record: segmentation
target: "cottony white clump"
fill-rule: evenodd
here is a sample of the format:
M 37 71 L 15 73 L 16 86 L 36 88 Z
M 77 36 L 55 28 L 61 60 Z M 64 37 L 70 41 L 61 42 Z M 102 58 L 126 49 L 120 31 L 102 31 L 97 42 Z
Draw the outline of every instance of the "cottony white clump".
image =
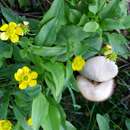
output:
M 114 61 L 111 61 L 107 59 L 103 56 L 96 56 L 96 57 L 89 59 L 86 63 L 83 70 L 81 72 L 82 75 L 89 79 L 94 81 L 101 82 L 107 81 L 113 79 L 116 75 L 117 77 L 118 71 L 118 67 L 115 63 Z
M 84 77 L 83 76 L 79 76 L 77 80 L 78 86 L 81 93 L 87 100 L 94 101 L 98 102 L 103 101 L 107 99 L 112 95 L 114 88 L 114 80 L 112 79 L 108 81 L 100 83 L 96 84 L 98 83 L 94 83 L 90 81 Z

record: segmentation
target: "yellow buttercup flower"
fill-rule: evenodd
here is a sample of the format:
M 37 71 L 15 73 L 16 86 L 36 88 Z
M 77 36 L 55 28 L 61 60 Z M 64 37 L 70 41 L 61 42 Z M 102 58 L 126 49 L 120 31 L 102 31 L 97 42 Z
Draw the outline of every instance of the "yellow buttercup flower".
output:
M 12 126 L 13 126 L 11 122 L 8 120 L 0 120 L 0 130 L 12 130 Z
M 83 68 L 85 64 L 85 60 L 80 56 L 76 56 L 73 60 L 72 65 L 72 69 L 75 71 L 81 71 Z
M 34 71 L 31 71 L 31 69 L 29 67 L 25 66 L 21 68 L 17 70 L 17 71 L 14 75 L 15 80 L 19 82 L 19 88 L 22 89 L 26 89 L 28 87 L 32 87 L 36 86 L 37 82 L 38 73 Z
M 18 25 L 14 22 L 10 22 L 9 24 L 3 24 L 0 28 L 1 33 L 0 34 L 0 39 L 4 41 L 8 40 L 9 39 L 10 39 L 12 43 L 16 43 L 19 42 L 19 36 L 23 36 L 24 34 L 23 29 Z
M 30 126 L 32 126 L 32 118 L 31 117 L 27 120 L 27 124 Z

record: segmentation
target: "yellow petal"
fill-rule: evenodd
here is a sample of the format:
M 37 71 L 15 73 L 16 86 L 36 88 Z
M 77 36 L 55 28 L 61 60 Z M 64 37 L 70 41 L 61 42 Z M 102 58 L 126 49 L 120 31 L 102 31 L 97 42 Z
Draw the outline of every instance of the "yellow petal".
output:
M 6 32 L 2 32 L 1 34 L 0 32 L 0 39 L 3 40 L 8 40 L 9 37 Z
M 8 24 L 4 24 L 0 27 L 0 31 L 7 31 L 8 27 Z
M 17 81 L 21 81 L 21 75 L 19 73 L 15 73 L 14 76 L 15 80 Z
M 32 118 L 30 118 L 27 120 L 27 124 L 30 126 L 32 126 Z
M 30 78 L 32 79 L 36 79 L 38 77 L 38 73 L 34 71 L 33 70 L 30 74 Z
M 13 35 L 11 35 L 10 39 L 12 43 L 16 43 L 19 42 L 19 36 L 15 34 Z
M 35 87 L 37 84 L 37 80 L 31 80 L 29 83 L 30 88 L 31 87 Z
M 17 32 L 14 32 L 18 35 L 19 35 L 23 36 L 24 32 L 23 34 L 23 29 L 21 27 L 17 26 L 15 31 Z
M 19 88 L 22 90 L 27 88 L 28 87 L 28 83 L 24 81 L 23 81 L 19 84 Z
M 22 69 L 24 74 L 28 74 L 30 72 L 30 68 L 26 66 L 22 67 Z
M 9 25 L 10 30 L 11 29 L 15 29 L 17 25 L 15 22 L 10 22 Z

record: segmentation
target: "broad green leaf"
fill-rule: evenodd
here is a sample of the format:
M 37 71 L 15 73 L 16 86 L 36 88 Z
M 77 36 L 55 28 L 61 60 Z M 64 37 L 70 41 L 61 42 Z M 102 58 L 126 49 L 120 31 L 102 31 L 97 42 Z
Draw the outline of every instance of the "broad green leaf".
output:
M 112 19 L 107 19 L 103 20 L 101 24 L 101 28 L 105 31 L 110 31 L 118 29 L 129 29 L 130 27 L 130 16 L 125 16 L 119 19 L 114 19 L 116 20 Z
M 48 77 L 45 77 L 47 80 L 46 79 L 48 87 L 51 89 L 52 89 L 52 92 L 54 93 L 52 93 L 54 97 L 58 102 L 59 100 L 60 102 L 62 93 L 64 86 L 64 80 L 65 76 L 64 72 L 65 74 L 64 69 L 64 65 L 61 63 L 56 62 L 58 63 L 52 63 L 48 62 L 50 63 L 46 63 L 42 65 L 43 67 L 47 72 L 47 73 L 52 74 L 48 76 L 50 77 L 48 80 Z
M 127 128 L 127 130 L 130 130 L 130 119 L 126 119 L 125 124 Z
M 99 15 L 102 19 L 111 17 L 113 14 L 113 13 L 119 5 L 120 1 L 121 0 L 111 0 L 113 1 L 109 1 L 108 4 L 107 3 L 101 11 L 100 11 Z
M 49 108 L 49 104 L 45 96 L 45 94 L 44 96 L 41 92 L 33 101 L 32 108 L 32 115 L 33 129 L 35 130 L 39 130 L 39 129 L 42 124 L 42 122 L 46 120 L 48 114 Z
M 57 46 L 51 47 L 46 47 L 34 46 L 34 45 L 30 47 L 30 51 L 31 50 L 33 54 L 44 57 L 58 56 L 66 53 L 67 49 L 64 47 Z
M 90 37 L 83 41 L 81 47 L 79 47 L 79 54 L 83 55 L 86 59 L 92 56 L 93 56 L 99 52 L 102 46 L 103 40 L 103 38 L 98 35 L 94 35 Z
M 61 26 L 65 24 L 64 15 L 64 0 L 54 0 L 54 1 L 50 9 L 43 18 L 43 20 L 41 22 L 42 27 L 40 31 L 36 37 L 35 40 L 36 44 L 41 45 L 51 45 L 54 41 L 55 43 L 56 37 L 56 36 L 58 32 L 61 27 Z
M 78 24 L 78 26 L 82 26 L 86 24 L 84 23 L 87 23 L 89 19 L 88 18 L 86 14 L 83 14 L 80 19 L 80 20 Z
M 32 88 L 33 87 L 30 87 L 26 89 L 25 90 L 25 95 L 26 93 L 29 97 L 33 98 L 37 96 L 38 96 L 41 91 L 41 85 L 37 84 L 36 86 Z
M 2 14 L 8 22 L 14 21 L 14 22 L 18 23 L 23 21 L 25 19 L 21 17 L 10 9 L 11 8 L 6 8 L 1 5 L 0 8 L 1 6 L 1 10 Z
M 81 14 L 78 10 L 74 9 L 69 9 L 69 13 L 68 16 L 69 14 L 68 18 L 71 23 L 76 24 L 79 22 L 81 15 Z
M 58 106 L 56 106 L 50 102 L 49 103 L 49 108 L 48 115 L 45 121 L 43 121 L 42 125 L 43 129 L 50 130 L 60 130 L 61 120 L 61 116 L 59 111 L 57 107 Z
M 107 118 L 99 114 L 97 114 L 96 117 L 97 122 L 100 130 L 110 130 L 109 123 Z
M 128 54 L 127 44 L 127 40 L 126 39 L 123 35 L 115 33 L 109 34 L 108 32 L 107 36 L 108 38 L 108 42 L 112 45 L 113 51 L 114 51 L 119 55 L 125 58 L 129 57 L 128 56 L 127 54 Z
M 19 108 L 23 111 L 21 112 L 25 115 L 30 112 L 31 108 L 32 101 L 32 97 L 31 97 L 24 92 L 25 91 L 19 92 L 21 91 L 15 91 L 14 97 L 15 95 L 15 100 L 14 100 L 16 105 L 20 107 Z
M 121 0 L 120 4 L 118 5 L 120 6 L 121 18 L 123 16 L 127 16 L 128 12 L 128 1 L 126 0 Z
M 106 0 L 95 0 L 95 3 L 90 3 L 89 6 L 89 11 L 95 14 L 101 11 L 101 10 L 105 4 Z
M 83 28 L 84 31 L 87 32 L 96 32 L 99 27 L 99 24 L 96 22 L 91 21 L 91 22 L 86 23 Z
M 73 41 L 73 42 L 78 41 L 74 44 L 78 43 L 88 37 L 89 37 L 89 34 L 83 31 L 82 27 L 71 25 L 67 26 L 63 26 L 58 34 L 57 40 L 56 43 L 57 45 L 61 44 L 62 45 L 67 45 L 67 43 Z

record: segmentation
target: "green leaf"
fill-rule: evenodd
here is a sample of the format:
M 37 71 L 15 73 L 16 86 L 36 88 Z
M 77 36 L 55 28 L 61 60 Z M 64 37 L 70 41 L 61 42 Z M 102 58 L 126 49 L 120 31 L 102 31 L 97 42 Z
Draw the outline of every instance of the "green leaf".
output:
M 99 27 L 99 24 L 96 22 L 91 21 L 91 22 L 86 23 L 84 27 L 83 28 L 84 31 L 87 32 L 96 32 Z
M 110 130 L 109 123 L 108 119 L 105 117 L 99 114 L 97 114 L 96 117 L 98 125 L 100 130 Z
M 106 6 L 104 6 L 104 8 L 100 11 L 99 16 L 103 19 L 112 17 L 114 12 L 117 8 L 119 6 L 120 0 L 112 0 L 111 2 L 110 0 Z
M 59 108 L 61 108 L 59 104 L 57 104 L 57 102 L 52 98 L 48 97 L 49 107 L 48 115 L 46 119 L 46 121 L 45 119 L 42 123 L 42 128 L 46 130 L 61 130 L 61 124 L 62 126 L 65 122 L 64 118 L 64 114 L 61 113 L 62 110 Z M 66 130 L 65 128 L 64 130 Z
M 76 24 L 79 22 L 81 15 L 81 14 L 78 10 L 74 9 L 69 9 L 68 13 L 69 11 L 69 15 L 68 18 L 71 23 Z
M 23 114 L 25 115 L 30 112 L 31 108 L 32 101 L 32 97 L 29 97 L 29 95 L 27 95 L 24 91 L 20 92 L 21 91 L 15 91 L 14 97 L 15 95 L 15 100 L 14 100 L 17 106 L 19 106 L 20 110 L 21 109 Z
M 130 16 L 125 16 L 119 19 L 114 19 L 116 20 L 112 19 L 106 19 L 102 21 L 104 22 L 101 22 L 101 28 L 105 31 L 110 31 L 118 29 L 129 29 L 130 27 Z
M 77 130 L 70 122 L 66 121 L 67 130 Z
M 42 124 L 42 122 L 46 120 L 48 114 L 49 108 L 49 104 L 45 96 L 41 93 L 33 100 L 32 109 L 32 116 L 33 128 L 34 130 L 38 130 Z
M 126 0 L 122 0 L 119 5 L 120 6 L 120 10 L 121 18 L 123 16 L 127 16 L 128 12 L 128 1 Z
M 0 118 L 2 119 L 6 119 L 7 118 L 8 108 L 10 95 L 9 92 L 5 92 L 3 98 L 2 96 L 2 101 L 0 107 Z
M 13 21 L 17 23 L 21 22 L 25 19 L 21 17 L 16 13 L 9 8 L 6 8 L 1 5 L 0 4 L 2 14 L 7 21 L 9 22 Z
M 90 3 L 89 6 L 89 11 L 95 14 L 99 12 L 100 12 L 100 11 L 103 7 L 105 4 L 106 0 L 95 0 L 95 3 Z
M 93 56 L 97 54 L 100 50 L 102 46 L 103 40 L 103 38 L 96 34 L 97 35 L 94 35 L 90 37 L 83 41 L 81 47 L 79 47 L 79 51 L 81 55 L 82 55 L 86 58 L 92 57 Z
M 36 44 L 41 45 L 49 45 L 53 43 L 54 41 L 55 43 L 56 37 L 56 36 L 58 32 L 61 27 L 61 26 L 65 24 L 64 15 L 64 0 L 54 0 L 54 1 L 51 7 L 44 17 L 43 16 L 43 20 L 41 22 L 42 27 L 40 31 L 36 37 L 35 42 L 36 40 Z
M 113 51 L 117 53 L 119 55 L 125 58 L 129 57 L 128 56 L 127 54 L 128 54 L 127 44 L 127 40 L 126 39 L 123 35 L 115 33 L 109 34 L 108 32 L 107 36 L 108 38 L 108 42 L 112 45 Z
M 41 65 L 43 66 L 43 67 L 47 72 L 48 73 L 50 74 L 48 78 L 48 75 L 46 75 L 45 79 L 48 86 L 52 91 L 52 93 L 54 97 L 58 102 L 59 100 L 60 102 L 62 93 L 64 86 L 64 79 L 65 75 L 64 72 L 65 74 L 64 69 L 64 65 L 61 63 L 56 62 L 58 63 L 49 63 L 51 62 Z
M 0 53 L 1 51 L 0 60 L 0 67 L 3 65 L 4 59 L 9 58 L 11 58 L 12 57 L 13 49 L 11 45 L 7 43 L 0 41 Z
M 41 91 L 41 85 L 37 84 L 36 86 L 32 88 L 33 87 L 30 87 L 26 89 L 25 88 L 25 93 L 32 98 L 36 97 L 37 96 L 38 96 Z
M 130 119 L 126 119 L 125 124 L 128 130 L 130 130 Z
M 60 130 L 61 120 L 61 116 L 59 111 L 56 105 L 49 101 L 49 108 L 48 115 L 45 121 L 44 120 L 42 125 L 43 129 L 50 130 Z
M 58 56 L 66 53 L 67 49 L 64 47 L 57 46 L 51 47 L 46 47 L 34 46 L 34 45 L 30 47 L 30 51 L 34 54 L 40 56 L 45 57 Z
M 13 49 L 11 45 L 7 43 L 0 41 L 0 51 L 1 53 L 0 58 L 11 58 L 12 56 Z

